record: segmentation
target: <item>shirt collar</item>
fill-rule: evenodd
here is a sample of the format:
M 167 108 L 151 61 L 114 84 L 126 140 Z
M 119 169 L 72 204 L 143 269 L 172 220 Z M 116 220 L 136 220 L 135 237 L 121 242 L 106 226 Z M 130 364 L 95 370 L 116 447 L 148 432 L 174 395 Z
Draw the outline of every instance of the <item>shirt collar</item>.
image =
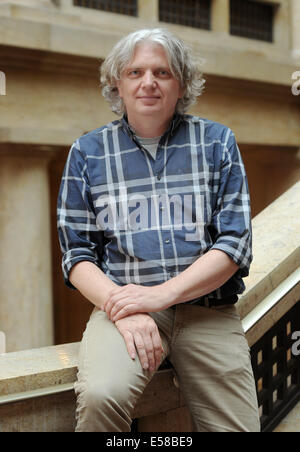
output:
M 172 136 L 179 125 L 183 119 L 183 116 L 177 113 L 175 113 L 170 123 L 168 128 L 164 134 L 163 133 L 162 138 L 165 137 Z M 136 141 L 136 135 L 134 131 L 131 127 L 128 121 L 127 115 L 125 113 L 123 117 L 122 117 L 121 121 L 123 128 L 130 137 L 135 141 Z

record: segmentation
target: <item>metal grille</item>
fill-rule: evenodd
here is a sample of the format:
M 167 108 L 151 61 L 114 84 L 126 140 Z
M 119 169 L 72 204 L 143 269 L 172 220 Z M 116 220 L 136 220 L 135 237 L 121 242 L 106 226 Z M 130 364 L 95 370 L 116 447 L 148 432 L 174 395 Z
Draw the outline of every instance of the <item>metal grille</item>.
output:
M 273 42 L 273 29 L 274 5 L 267 3 L 256 2 L 252 0 L 230 0 L 230 31 L 232 35 L 271 42 Z
M 294 332 L 300 331 L 300 300 L 298 303 L 267 332 L 251 349 L 252 365 L 257 387 L 258 400 L 261 418 L 261 423 L 262 431 L 267 432 L 272 432 L 276 426 L 286 415 L 290 410 L 300 399 L 300 356 L 293 355 L 293 345 L 296 343 L 292 336 Z
M 211 0 L 159 0 L 159 21 L 199 28 L 208 30 L 211 29 Z
M 73 0 L 73 5 L 78 6 L 105 11 L 132 16 L 137 16 L 137 0 Z

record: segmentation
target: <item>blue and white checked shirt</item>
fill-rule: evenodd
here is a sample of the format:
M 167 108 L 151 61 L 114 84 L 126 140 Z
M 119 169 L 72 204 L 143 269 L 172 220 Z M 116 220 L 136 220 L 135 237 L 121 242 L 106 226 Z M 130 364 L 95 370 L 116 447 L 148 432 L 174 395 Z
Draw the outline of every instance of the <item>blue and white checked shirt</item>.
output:
M 69 278 L 70 269 L 80 261 L 90 261 L 99 266 L 106 275 L 119 286 L 131 283 L 149 286 L 162 283 L 183 271 L 210 249 L 224 250 L 240 267 L 235 275 L 220 288 L 209 294 L 208 298 L 222 298 L 242 293 L 245 288 L 242 278 L 248 275 L 252 258 L 251 245 L 251 219 L 248 186 L 243 163 L 233 132 L 227 127 L 212 121 L 188 115 L 175 115 L 169 128 L 160 140 L 155 161 L 138 141 L 125 117 L 110 123 L 83 136 L 74 142 L 69 153 L 61 183 L 58 200 L 58 230 L 61 249 L 63 253 L 62 266 L 65 283 L 72 288 Z M 188 302 L 198 303 L 199 299 Z

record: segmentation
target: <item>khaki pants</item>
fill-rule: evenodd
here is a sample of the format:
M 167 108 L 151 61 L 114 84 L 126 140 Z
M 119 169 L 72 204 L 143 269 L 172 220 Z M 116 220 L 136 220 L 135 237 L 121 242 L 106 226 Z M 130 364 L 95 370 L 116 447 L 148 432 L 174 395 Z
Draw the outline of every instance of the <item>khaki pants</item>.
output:
M 181 390 L 191 414 L 196 432 L 259 432 L 260 428 L 255 383 L 251 366 L 249 349 L 235 305 L 209 308 L 194 305 L 180 304 L 175 308 L 151 314 L 158 326 L 166 355 L 176 371 Z M 114 324 L 107 319 L 106 313 L 95 308 L 87 325 L 80 348 L 78 380 L 75 385 L 77 400 L 76 416 L 77 420 L 76 432 L 126 432 L 130 431 L 134 406 L 154 374 L 142 369 L 138 357 L 133 361 L 128 355 L 124 340 Z

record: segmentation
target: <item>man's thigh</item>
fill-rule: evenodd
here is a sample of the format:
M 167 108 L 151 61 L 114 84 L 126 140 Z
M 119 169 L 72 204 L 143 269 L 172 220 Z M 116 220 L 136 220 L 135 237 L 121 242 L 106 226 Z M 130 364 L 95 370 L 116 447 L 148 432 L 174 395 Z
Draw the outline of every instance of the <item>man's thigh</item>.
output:
M 136 403 L 154 374 L 142 369 L 138 356 L 134 360 L 130 358 L 123 337 L 114 324 L 107 317 L 105 312 L 95 308 L 86 327 L 80 346 L 77 381 L 74 386 L 77 397 L 77 431 L 129 431 L 132 416 Z
M 214 309 L 187 305 L 180 306 L 176 315 L 174 332 L 170 360 L 175 367 L 183 394 L 190 409 L 196 429 L 200 431 L 259 431 L 260 427 L 255 383 L 251 365 L 250 350 L 242 328 L 241 322 L 234 306 L 223 307 Z
M 96 308 L 93 312 L 87 325 L 80 345 L 79 360 L 79 377 L 84 380 L 90 385 L 95 385 L 99 386 L 103 385 L 109 389 L 108 386 L 114 387 L 115 383 L 122 387 L 121 382 L 127 382 L 132 383 L 132 380 L 141 380 L 143 384 L 147 377 L 141 366 L 138 356 L 134 360 L 129 357 L 125 342 L 123 337 L 114 324 L 107 317 L 106 313 Z

